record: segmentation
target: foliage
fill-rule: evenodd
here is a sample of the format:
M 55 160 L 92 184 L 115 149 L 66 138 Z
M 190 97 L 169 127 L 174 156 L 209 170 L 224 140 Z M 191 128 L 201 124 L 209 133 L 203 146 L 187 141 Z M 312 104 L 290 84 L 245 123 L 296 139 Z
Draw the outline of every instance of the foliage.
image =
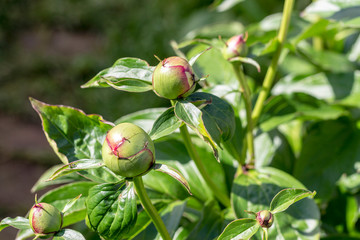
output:
M 301 13 L 293 10 L 294 0 L 286 0 L 282 14 L 272 14 L 260 21 L 249 23 L 235 34 L 246 32 L 247 56 L 224 58 L 221 51 L 227 44 L 224 39 L 231 38 L 233 26 L 212 24 L 191 30 L 180 43 L 172 42 L 174 53 L 189 60 L 199 81 L 196 91 L 187 97 L 171 100 L 172 106 L 166 109 L 156 108 L 119 117 L 115 123 L 128 122 L 136 124 L 147 131 L 155 145 L 156 163 L 146 175 L 127 178 L 116 175 L 102 163 L 101 147 L 107 133 L 115 124 L 105 120 L 100 115 L 88 115 L 78 109 L 62 105 L 50 105 L 31 98 L 32 107 L 39 113 L 46 137 L 63 164 L 44 173 L 43 179 L 48 179 L 48 184 L 37 183 L 34 189 L 49 186 L 52 181 L 64 184 L 47 192 L 39 200 L 52 204 L 59 209 L 66 209 L 63 227 L 85 220 L 88 227 L 105 239 L 267 239 L 355 239 L 360 236 L 358 224 L 359 216 L 358 198 L 360 189 L 359 172 L 359 131 L 360 61 L 359 38 L 360 19 L 357 11 L 360 7 L 360 1 L 317 0 L 307 5 Z M 153 90 L 151 81 L 154 68 L 141 58 L 121 58 L 81 86 L 83 87 L 112 88 L 116 90 L 141 93 Z M 17 239 L 24 239 L 33 235 L 25 218 L 4 218 L 0 223 L 0 230 L 10 226 L 20 229 Z M 220 0 L 210 5 L 215 11 L 224 11 L 252 1 Z M 79 239 L 80 233 L 70 229 L 64 229 L 55 233 L 55 239 Z M 270 214 L 271 224 L 264 226 L 258 219 L 264 210 Z M 223 33 L 221 39 L 213 33 Z M 248 214 L 254 214 L 257 218 L 249 218 Z M 77 201 L 71 200 L 82 194 Z

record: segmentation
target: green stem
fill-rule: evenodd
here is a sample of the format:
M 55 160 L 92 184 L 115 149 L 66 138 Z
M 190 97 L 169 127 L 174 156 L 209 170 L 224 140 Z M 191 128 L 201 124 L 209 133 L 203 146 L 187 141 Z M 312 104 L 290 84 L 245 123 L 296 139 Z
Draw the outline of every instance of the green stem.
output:
M 228 196 L 222 192 L 214 182 L 207 172 L 205 167 L 198 154 L 191 140 L 191 138 L 186 125 L 184 125 L 180 127 L 180 132 L 184 141 L 185 146 L 191 158 L 192 158 L 205 181 L 213 192 L 215 196 L 224 206 L 229 207 L 230 207 L 230 200 Z
M 255 152 L 254 148 L 253 127 L 252 112 L 251 93 L 249 87 L 247 83 L 242 69 L 242 65 L 241 64 L 237 62 L 233 62 L 232 65 L 236 76 L 240 84 L 242 95 L 245 103 L 245 107 L 247 120 L 247 130 L 246 135 L 247 143 L 247 147 L 249 154 L 249 159 L 248 164 L 252 167 L 255 163 Z
M 156 228 L 160 234 L 163 240 L 171 240 L 171 238 L 167 230 L 165 225 L 160 216 L 155 208 L 152 204 L 146 192 L 141 175 L 140 177 L 135 177 L 133 180 L 137 194 L 143 207 L 152 220 Z
M 283 15 L 279 32 L 277 38 L 277 48 L 273 58 L 265 76 L 262 88 L 260 92 L 254 108 L 252 113 L 253 125 L 256 126 L 259 117 L 263 108 L 265 100 L 267 99 L 268 95 L 273 84 L 274 78 L 276 73 L 281 52 L 283 48 L 285 41 L 288 29 L 290 22 L 291 15 L 294 3 L 294 0 L 285 0 Z
M 262 239 L 264 240 L 268 240 L 268 229 L 267 228 L 263 228 L 263 235 Z

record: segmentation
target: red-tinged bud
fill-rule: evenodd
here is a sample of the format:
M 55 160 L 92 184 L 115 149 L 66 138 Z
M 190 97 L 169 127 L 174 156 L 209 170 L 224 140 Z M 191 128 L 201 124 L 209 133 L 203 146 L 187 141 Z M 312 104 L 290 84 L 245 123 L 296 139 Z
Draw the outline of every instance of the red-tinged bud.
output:
M 226 43 L 226 46 L 224 47 L 222 52 L 225 59 L 229 59 L 235 57 L 245 57 L 247 53 L 246 38 L 242 34 L 231 37 Z
M 195 75 L 193 70 L 190 64 L 184 59 L 176 56 L 167 58 L 160 62 L 156 67 L 153 73 L 152 82 L 154 92 L 159 96 L 164 98 L 171 99 L 175 99 L 188 96 L 195 90 L 196 83 L 195 79 Z
M 274 219 L 273 215 L 270 211 L 266 210 L 263 210 L 256 213 L 256 219 L 263 228 L 270 228 L 272 226 Z
M 155 164 L 155 150 L 153 142 L 147 133 L 139 127 L 131 123 L 121 123 L 113 128 L 108 132 L 102 147 L 102 154 L 103 160 L 106 166 L 115 173 L 121 176 L 130 178 L 145 174 Z
M 31 209 L 29 215 L 29 222 L 31 227 L 33 231 L 36 235 L 44 236 L 56 233 L 57 232 L 61 229 L 62 225 L 63 217 L 61 212 L 56 208 L 50 204 L 46 203 L 36 203 Z

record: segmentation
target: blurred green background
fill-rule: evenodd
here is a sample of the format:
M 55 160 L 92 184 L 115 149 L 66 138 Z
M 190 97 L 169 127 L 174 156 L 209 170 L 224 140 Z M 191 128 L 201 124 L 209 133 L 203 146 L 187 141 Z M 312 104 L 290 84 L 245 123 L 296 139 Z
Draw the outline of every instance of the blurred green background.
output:
M 86 1 L 66 0 L 2 0 L 0 4 L 0 187 L 0 218 L 24 215 L 34 202 L 34 194 L 29 191 L 38 178 L 49 166 L 59 162 L 49 146 L 41 130 L 40 121 L 28 100 L 30 96 L 50 104 L 60 104 L 73 106 L 82 109 L 87 113 L 96 113 L 102 115 L 106 120 L 113 121 L 126 114 L 142 109 L 168 105 L 167 101 L 161 99 L 151 92 L 141 94 L 120 92 L 110 88 L 102 89 L 81 89 L 80 86 L 89 80 L 99 71 L 112 65 L 119 57 L 136 57 L 146 60 L 152 65 L 156 65 L 157 61 L 154 55 L 164 58 L 174 54 L 169 44 L 171 40 L 181 41 L 187 37 L 191 31 L 206 31 L 206 26 L 213 24 L 225 24 L 236 21 L 244 25 L 259 21 L 271 13 L 281 12 L 283 0 L 259 0 L 243 1 L 239 0 L 239 4 L 227 11 L 219 12 L 211 9 L 212 0 L 176 0 L 172 1 L 162 0 L 109 0 L 105 1 L 91 0 Z M 16 231 L 8 227 L 0 235 L 0 239 L 13 239 Z M 297 1 L 296 9 L 300 10 L 311 1 Z

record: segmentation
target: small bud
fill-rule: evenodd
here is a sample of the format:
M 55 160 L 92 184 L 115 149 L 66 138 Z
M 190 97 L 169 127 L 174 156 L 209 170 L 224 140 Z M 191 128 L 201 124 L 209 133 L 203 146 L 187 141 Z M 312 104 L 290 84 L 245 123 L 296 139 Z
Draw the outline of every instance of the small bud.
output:
M 153 73 L 152 79 L 152 83 L 154 91 L 158 96 L 169 99 L 175 99 L 188 96 L 195 90 L 195 86 L 196 84 L 195 79 L 195 75 L 191 66 L 186 60 L 180 57 L 176 57 L 167 58 L 160 62 L 156 67 Z
M 235 57 L 245 57 L 247 53 L 246 38 L 248 37 L 246 36 L 245 35 L 245 39 L 241 33 L 240 35 L 234 36 L 229 39 L 226 43 L 226 45 L 223 49 L 222 52 L 225 59 L 229 59 Z
M 61 212 L 56 208 L 50 204 L 46 203 L 36 203 L 31 209 L 29 215 L 29 222 L 31 227 L 33 231 L 36 235 L 44 236 L 49 234 L 53 234 L 57 232 L 61 229 L 63 217 Z
M 147 133 L 139 127 L 131 123 L 121 123 L 113 128 L 108 132 L 102 148 L 102 154 L 103 160 L 106 166 L 115 173 L 124 177 L 134 177 L 142 175 L 152 168 L 155 162 L 155 150 L 153 142 Z
M 274 219 L 273 215 L 270 211 L 266 210 L 263 210 L 256 213 L 256 219 L 263 228 L 270 228 L 272 226 Z

